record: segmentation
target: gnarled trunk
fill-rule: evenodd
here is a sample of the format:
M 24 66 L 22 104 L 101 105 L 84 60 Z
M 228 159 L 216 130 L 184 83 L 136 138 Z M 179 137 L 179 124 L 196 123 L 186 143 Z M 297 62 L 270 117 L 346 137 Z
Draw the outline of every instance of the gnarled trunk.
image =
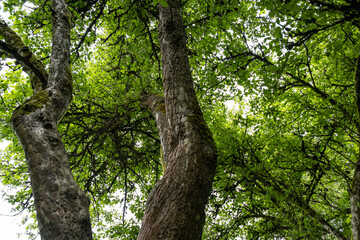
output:
M 212 135 L 205 122 L 195 94 L 187 53 L 185 31 L 182 21 L 181 0 L 167 0 L 167 6 L 160 6 L 160 21 L 159 26 L 164 86 L 164 100 L 154 95 L 149 96 L 146 103 L 151 109 L 155 117 L 159 131 L 163 154 L 163 160 L 166 167 L 163 178 L 157 183 L 149 195 L 147 202 L 146 209 L 138 239 L 189 239 L 201 239 L 202 231 L 205 220 L 205 214 L 204 210 L 210 193 L 217 162 L 216 148 Z
M 91 225 L 89 211 L 89 199 L 76 183 L 72 175 L 64 145 L 57 129 L 57 125 L 72 99 L 72 77 L 70 63 L 70 21 L 65 0 L 53 0 L 51 6 L 53 13 L 52 20 L 53 28 L 52 51 L 49 76 L 41 63 L 24 44 L 19 36 L 2 22 L 0 26 L 0 35 L 5 38 L 5 42 L 1 42 L 1 48 L 21 62 L 31 79 L 34 92 L 33 96 L 14 111 L 11 121 L 14 129 L 24 149 L 29 170 L 40 234 L 43 240 L 58 239 L 69 240 L 92 239 Z

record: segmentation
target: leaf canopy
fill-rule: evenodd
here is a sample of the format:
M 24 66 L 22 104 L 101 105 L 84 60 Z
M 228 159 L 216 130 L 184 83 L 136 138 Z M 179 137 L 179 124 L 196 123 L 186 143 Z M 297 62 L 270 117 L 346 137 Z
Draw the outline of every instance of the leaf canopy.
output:
M 360 124 L 355 102 L 354 77 L 355 67 L 360 47 L 360 11 L 356 1 L 284 1 L 190 0 L 183 3 L 184 24 L 186 28 L 188 53 L 198 99 L 217 144 L 219 159 L 213 190 L 207 209 L 207 218 L 203 239 L 276 239 L 332 239 L 336 236 L 350 237 L 350 195 L 355 167 L 359 154 L 358 148 Z M 158 4 L 166 5 L 166 1 L 68 0 L 72 17 L 72 64 L 75 91 L 74 100 L 58 127 L 66 145 L 75 179 L 92 198 L 92 215 L 96 239 L 134 239 L 138 232 L 148 193 L 162 174 L 160 162 L 160 144 L 155 122 L 149 111 L 140 104 L 142 95 L 148 93 L 162 94 L 161 64 L 158 37 Z M 6 54 L 0 52 L 2 71 L 0 85 L 1 100 L 0 109 L 0 137 L 12 143 L 3 153 L 0 168 L 2 184 L 17 187 L 17 193 L 6 197 L 18 210 L 26 209 L 33 212 L 30 186 L 23 154 L 9 123 L 11 114 L 19 104 L 31 95 L 31 87 L 20 66 Z M 8 0 L 2 3 L 1 10 L 10 14 L 9 23 L 34 53 L 48 67 L 51 44 L 51 33 L 49 1 Z M 229 106 L 229 100 L 236 102 L 234 107 Z

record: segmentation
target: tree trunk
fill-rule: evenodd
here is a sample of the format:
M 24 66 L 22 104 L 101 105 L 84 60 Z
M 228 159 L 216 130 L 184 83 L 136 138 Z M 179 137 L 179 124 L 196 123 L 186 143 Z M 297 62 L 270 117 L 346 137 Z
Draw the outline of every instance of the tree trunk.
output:
M 72 77 L 70 63 L 70 21 L 65 0 L 53 0 L 51 6 L 53 15 L 52 19 L 53 29 L 51 62 L 48 75 L 43 66 L 24 45 L 20 38 L 15 41 L 11 34 L 14 34 L 3 22 L 0 27 L 0 35 L 7 36 L 0 47 L 10 49 L 9 53 L 22 62 L 31 79 L 34 90 L 34 95 L 14 111 L 11 121 L 14 129 L 24 149 L 28 166 L 41 238 L 45 240 L 52 239 L 73 240 L 92 239 L 92 235 L 89 211 L 89 199 L 76 183 L 73 178 L 64 145 L 57 129 L 57 124 L 68 107 L 72 98 Z M 26 54 L 18 54 L 20 49 L 26 49 Z
M 351 218 L 352 232 L 352 236 L 353 240 L 360 240 L 360 154 L 359 152 L 358 160 L 356 164 L 353 180 L 350 199 L 351 207 L 351 212 L 352 220 Z M 358 113 L 358 119 L 360 122 L 360 56 L 359 54 L 357 61 L 355 73 L 355 87 L 356 101 L 356 105 Z M 358 132 L 360 135 L 360 130 L 358 127 Z M 358 143 L 359 147 L 360 149 L 360 143 Z
M 201 239 L 203 226 L 205 221 L 205 214 L 204 210 L 210 193 L 215 172 L 217 159 L 216 148 L 212 135 L 206 124 L 197 100 L 193 85 L 187 53 L 186 44 L 186 35 L 182 21 L 181 0 L 167 0 L 167 6 L 160 6 L 160 19 L 159 26 L 164 86 L 164 101 L 158 96 L 150 95 L 146 102 L 154 114 L 159 131 L 165 169 L 163 178 L 155 185 L 148 198 L 144 217 L 138 239 L 144 240 L 159 239 L 185 239 L 190 240 Z

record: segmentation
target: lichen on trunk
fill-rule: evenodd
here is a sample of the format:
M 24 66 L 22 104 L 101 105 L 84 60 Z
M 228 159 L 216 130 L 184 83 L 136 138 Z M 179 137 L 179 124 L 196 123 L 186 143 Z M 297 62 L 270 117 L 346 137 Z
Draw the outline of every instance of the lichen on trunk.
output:
M 46 90 L 43 90 L 36 92 L 27 100 L 21 105 L 17 108 L 15 110 L 12 115 L 12 118 L 15 118 L 20 115 L 26 115 L 31 113 L 41 108 L 48 103 L 50 99 L 49 98 L 48 92 Z
M 89 210 L 89 199 L 76 183 L 73 177 L 65 148 L 57 128 L 57 124 L 67 109 L 72 99 L 73 84 L 70 63 L 70 26 L 67 6 L 65 0 L 52 0 L 52 28 L 53 32 L 51 61 L 50 62 L 50 74 L 38 75 L 46 78 L 46 84 L 34 90 L 34 94 L 13 112 L 11 122 L 24 150 L 28 166 L 41 239 L 46 240 L 60 239 L 73 240 L 92 240 L 92 234 Z M 30 63 L 33 71 L 43 71 L 42 64 Z M 40 66 L 38 70 L 35 66 Z

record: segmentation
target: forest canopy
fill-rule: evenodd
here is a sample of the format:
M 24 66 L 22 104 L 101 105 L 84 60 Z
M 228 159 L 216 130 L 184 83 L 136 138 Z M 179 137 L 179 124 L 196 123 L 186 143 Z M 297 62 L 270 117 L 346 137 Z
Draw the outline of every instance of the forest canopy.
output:
M 186 36 L 186 50 L 197 100 L 206 124 L 197 118 L 192 121 L 208 125 L 217 147 L 217 167 L 205 211 L 206 217 L 201 239 L 359 239 L 360 163 L 359 147 L 360 135 L 360 3 L 356 0 L 266 0 L 262 1 L 242 0 L 181 0 L 182 20 Z M 164 111 L 160 102 L 153 110 L 147 102 L 150 96 L 166 97 L 167 86 L 163 75 L 164 61 L 159 13 L 173 1 L 161 0 L 93 0 L 89 1 L 67 0 L 71 30 L 70 34 L 69 53 L 73 83 L 70 105 L 57 124 L 75 181 L 90 199 L 90 215 L 94 239 L 137 239 L 149 194 L 165 172 L 163 139 L 154 111 Z M 0 139 L 9 142 L 7 149 L 1 153 L 0 178 L 3 184 L 16 189 L 16 194 L 4 193 L 16 211 L 27 211 L 29 218 L 24 221 L 30 240 L 38 234 L 37 224 L 27 220 L 35 217 L 34 199 L 25 154 L 11 124 L 24 102 L 43 92 L 47 72 L 35 72 L 26 61 L 9 50 L 4 28 L 12 30 L 23 42 L 22 51 L 30 51 L 43 66 L 38 69 L 48 69 L 53 48 L 52 32 L 56 25 L 50 20 L 54 10 L 49 0 L 8 0 L 0 3 L 0 11 L 9 13 L 9 19 L 0 19 Z M 198 130 L 208 139 L 210 133 Z

